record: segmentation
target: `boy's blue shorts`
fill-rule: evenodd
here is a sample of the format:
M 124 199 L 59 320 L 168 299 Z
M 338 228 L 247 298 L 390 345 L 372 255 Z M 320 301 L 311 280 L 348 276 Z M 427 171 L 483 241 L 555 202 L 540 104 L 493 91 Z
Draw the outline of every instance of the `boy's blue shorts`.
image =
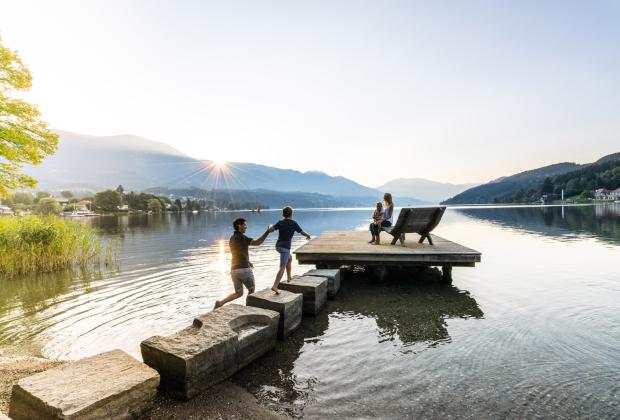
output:
M 277 247 L 276 248 L 277 252 L 281 253 L 280 254 L 280 267 L 284 267 L 287 266 L 289 258 L 291 254 L 291 250 L 289 248 Z

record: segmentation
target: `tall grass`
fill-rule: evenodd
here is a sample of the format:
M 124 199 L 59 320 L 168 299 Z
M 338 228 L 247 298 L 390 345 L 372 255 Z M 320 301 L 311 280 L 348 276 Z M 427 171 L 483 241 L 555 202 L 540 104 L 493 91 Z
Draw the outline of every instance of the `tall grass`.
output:
M 103 258 L 104 264 L 111 264 L 114 258 L 114 251 L 111 243 L 106 246 L 105 255 L 102 259 L 104 244 L 97 238 L 95 229 L 77 221 L 69 220 L 64 220 L 54 216 L 29 216 L 25 217 L 0 218 L 0 275 L 15 276 L 29 273 L 44 272 L 49 272 L 76 266 L 85 267 L 101 264 Z

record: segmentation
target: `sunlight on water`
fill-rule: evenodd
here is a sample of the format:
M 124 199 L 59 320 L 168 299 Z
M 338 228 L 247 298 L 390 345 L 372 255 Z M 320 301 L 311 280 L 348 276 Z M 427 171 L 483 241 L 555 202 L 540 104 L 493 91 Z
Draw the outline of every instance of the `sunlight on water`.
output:
M 474 268 L 454 268 L 454 285 L 447 287 L 430 281 L 436 272 L 377 284 L 360 272 L 343 281 L 341 293 L 315 318 L 304 319 L 301 329 L 260 360 L 236 375 L 233 380 L 253 391 L 266 406 L 276 402 L 290 414 L 310 418 L 343 417 L 421 417 L 468 412 L 472 417 L 493 413 L 502 416 L 612 417 L 619 410 L 620 380 L 620 276 L 617 263 L 620 252 L 620 205 L 599 206 L 448 209 L 435 233 L 482 252 L 482 262 Z M 215 300 L 231 293 L 229 240 L 232 220 L 241 214 L 249 223 L 248 236 L 255 238 L 279 218 L 277 212 L 239 213 L 106 217 L 91 220 L 105 235 L 121 241 L 119 270 L 95 272 L 66 272 L 19 279 L 0 279 L 0 354 L 41 354 L 52 358 L 75 359 L 119 347 L 140 359 L 139 342 L 153 335 L 168 335 L 190 325 L 194 316 L 210 311 Z M 367 229 L 371 210 L 297 210 L 295 217 L 304 229 L 315 236 L 326 230 Z M 270 287 L 279 265 L 273 234 L 260 246 L 249 249 L 258 289 Z M 301 274 L 309 268 L 293 264 L 293 274 Z M 300 247 L 306 240 L 296 236 L 292 247 Z

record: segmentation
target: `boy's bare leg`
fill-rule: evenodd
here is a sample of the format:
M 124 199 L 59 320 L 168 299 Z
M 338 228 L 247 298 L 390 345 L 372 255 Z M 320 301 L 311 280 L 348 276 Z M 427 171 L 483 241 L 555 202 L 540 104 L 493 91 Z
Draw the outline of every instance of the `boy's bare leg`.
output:
M 289 255 L 289 256 L 286 268 L 287 278 L 287 282 L 290 282 L 292 279 L 291 271 L 292 265 L 292 256 Z
M 234 292 L 224 298 L 225 299 L 220 300 L 216 300 L 215 304 L 213 308 L 214 309 L 216 309 L 231 301 L 241 297 L 243 296 L 243 292 Z
M 279 294 L 278 289 L 279 284 L 286 268 L 286 266 L 281 266 L 283 267 L 280 267 L 276 275 L 276 277 L 274 283 L 274 284 L 271 289 L 277 294 Z

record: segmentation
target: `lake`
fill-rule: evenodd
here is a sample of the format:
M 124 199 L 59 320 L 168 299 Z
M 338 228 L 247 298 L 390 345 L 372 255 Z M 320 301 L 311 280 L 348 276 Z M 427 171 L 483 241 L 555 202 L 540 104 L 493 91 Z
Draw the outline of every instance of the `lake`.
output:
M 452 287 L 414 276 L 377 283 L 358 271 L 344 280 L 339 294 L 317 318 L 305 318 L 301 328 L 275 350 L 232 377 L 266 404 L 306 418 L 496 417 L 577 417 L 616 418 L 620 410 L 620 204 L 592 206 L 498 207 L 449 208 L 434 233 L 481 252 L 483 261 L 474 268 L 454 268 Z M 140 359 L 139 342 L 152 335 L 166 335 L 188 326 L 195 315 L 210 311 L 215 300 L 231 292 L 228 243 L 234 217 L 248 219 L 248 236 L 257 236 L 280 217 L 277 211 L 98 217 L 84 222 L 99 228 L 105 238 L 119 241 L 118 266 L 100 271 L 73 271 L 15 279 L 0 279 L 0 355 L 30 354 L 72 360 L 119 347 Z M 316 236 L 326 230 L 366 229 L 373 211 L 368 209 L 298 210 L 294 217 L 306 231 Z M 274 234 L 263 245 L 251 249 L 258 289 L 271 287 L 278 260 Z M 294 274 L 301 274 L 312 267 L 293 265 Z M 305 240 L 296 236 L 293 247 L 301 246 Z

